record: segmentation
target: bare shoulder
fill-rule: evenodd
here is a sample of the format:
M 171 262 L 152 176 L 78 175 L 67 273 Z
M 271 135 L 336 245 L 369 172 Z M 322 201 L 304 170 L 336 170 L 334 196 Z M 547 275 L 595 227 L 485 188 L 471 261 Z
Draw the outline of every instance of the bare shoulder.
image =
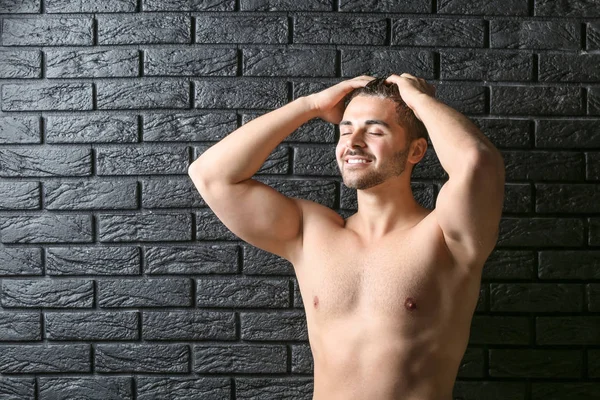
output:
M 288 259 L 295 267 L 301 264 L 305 254 L 304 253 L 309 242 L 308 237 L 312 240 L 316 233 L 325 234 L 335 227 L 341 227 L 344 223 L 344 219 L 333 210 L 314 201 L 291 197 L 301 212 L 301 233 L 292 246 L 293 250 Z
M 309 200 L 294 198 L 302 213 L 302 231 L 305 232 L 317 228 L 321 229 L 331 225 L 332 224 L 340 226 L 344 224 L 344 218 L 334 211 L 334 210 L 323 205 Z

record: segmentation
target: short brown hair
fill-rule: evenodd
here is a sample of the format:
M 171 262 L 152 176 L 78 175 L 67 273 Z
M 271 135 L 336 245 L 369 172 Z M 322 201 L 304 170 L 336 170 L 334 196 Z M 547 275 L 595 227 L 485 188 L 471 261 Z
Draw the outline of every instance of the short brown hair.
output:
M 423 138 L 429 141 L 429 136 L 426 128 L 422 121 L 417 118 L 412 110 L 407 105 L 402 98 L 397 85 L 393 83 L 386 82 L 384 78 L 375 78 L 362 87 L 355 89 L 344 97 L 344 110 L 353 98 L 360 95 L 388 98 L 392 100 L 396 103 L 397 123 L 407 131 L 407 142 L 409 143 L 416 139 Z

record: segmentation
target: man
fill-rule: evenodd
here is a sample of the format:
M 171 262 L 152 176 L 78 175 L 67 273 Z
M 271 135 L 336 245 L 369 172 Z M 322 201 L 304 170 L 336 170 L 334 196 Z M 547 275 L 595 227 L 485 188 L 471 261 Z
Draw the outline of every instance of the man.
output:
M 314 400 L 355 399 L 401 400 L 450 400 L 459 365 L 467 346 L 471 321 L 479 295 L 482 266 L 496 244 L 504 196 L 504 164 L 500 153 L 477 127 L 459 112 L 434 98 L 435 89 L 422 79 L 405 73 L 384 79 L 362 76 L 341 82 L 323 91 L 303 97 L 249 122 L 209 149 L 189 167 L 189 174 L 204 200 L 226 227 L 246 242 L 289 260 L 294 267 L 305 306 L 309 339 L 314 361 Z M 329 208 L 304 199 L 290 198 L 251 178 L 278 144 L 302 124 L 315 117 L 340 125 L 340 137 L 336 149 L 336 159 L 346 186 L 357 189 L 358 211 L 346 220 Z M 427 147 L 427 131 L 442 166 L 450 177 L 438 194 L 434 211 L 420 206 L 412 196 L 410 178 L 414 165 L 421 160 Z

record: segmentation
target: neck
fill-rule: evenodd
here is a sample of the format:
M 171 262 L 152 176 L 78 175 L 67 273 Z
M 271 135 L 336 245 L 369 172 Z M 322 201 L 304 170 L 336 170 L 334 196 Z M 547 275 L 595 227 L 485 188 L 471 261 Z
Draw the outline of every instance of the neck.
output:
M 423 214 L 428 210 L 417 203 L 413 196 L 410 183 L 391 179 L 381 184 L 366 190 L 357 190 L 358 210 L 352 217 L 352 228 L 367 241 L 377 240 L 391 232 L 410 228 L 415 225 L 423 218 Z

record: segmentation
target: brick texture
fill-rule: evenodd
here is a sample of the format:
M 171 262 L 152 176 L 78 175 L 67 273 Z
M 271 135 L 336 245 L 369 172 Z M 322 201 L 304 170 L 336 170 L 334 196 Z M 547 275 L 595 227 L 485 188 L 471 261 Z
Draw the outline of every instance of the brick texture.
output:
M 188 179 L 187 167 L 204 151 L 243 124 L 290 101 L 359 75 L 383 76 L 408 72 L 436 85 L 438 98 L 468 116 L 502 152 L 506 167 L 505 201 L 498 245 L 486 263 L 469 341 L 454 389 L 455 400 L 600 399 L 600 22 L 600 2 L 591 0 L 416 0 L 367 2 L 355 0 L 258 1 L 142 0 L 0 0 L 0 398 L 14 400 L 86 399 L 117 400 L 184 399 L 312 399 L 313 368 L 303 304 L 291 264 L 242 241 L 217 219 Z M 356 193 L 343 185 L 333 160 L 338 128 L 315 118 L 294 131 L 270 155 L 254 177 L 286 195 L 315 201 L 347 216 L 357 211 Z M 431 209 L 447 176 L 431 147 L 413 172 L 413 193 L 421 204 Z

